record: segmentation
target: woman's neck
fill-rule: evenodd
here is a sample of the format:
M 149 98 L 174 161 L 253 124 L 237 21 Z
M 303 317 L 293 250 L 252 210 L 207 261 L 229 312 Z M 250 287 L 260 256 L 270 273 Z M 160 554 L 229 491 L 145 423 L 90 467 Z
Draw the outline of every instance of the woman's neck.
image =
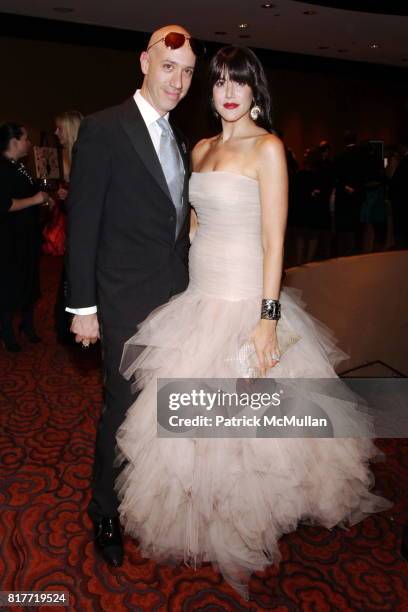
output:
M 19 156 L 14 155 L 10 152 L 7 151 L 3 153 L 4 157 L 5 157 L 11 161 L 13 161 L 17 162 L 19 158 L 17 157 Z
M 233 122 L 229 122 L 222 120 L 222 132 L 220 136 L 221 141 L 224 142 L 245 137 L 250 135 L 253 130 L 255 126 L 254 122 L 246 115 L 238 120 Z

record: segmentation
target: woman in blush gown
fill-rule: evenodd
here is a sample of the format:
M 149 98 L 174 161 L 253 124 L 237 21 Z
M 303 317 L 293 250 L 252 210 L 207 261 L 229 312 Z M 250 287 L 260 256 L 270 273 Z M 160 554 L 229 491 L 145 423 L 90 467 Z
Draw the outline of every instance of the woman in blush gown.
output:
M 226 46 L 215 55 L 209 68 L 213 111 L 221 118 L 222 130 L 218 136 L 198 142 L 193 152 L 193 171 L 190 184 L 190 198 L 197 217 L 197 230 L 192 243 L 189 262 L 190 284 L 186 291 L 152 313 L 125 346 L 121 370 L 141 391 L 117 434 L 119 461 L 126 464 L 117 480 L 121 521 L 125 531 L 138 540 L 142 554 L 158 561 L 182 561 L 194 568 L 209 561 L 241 595 L 247 599 L 249 575 L 279 560 L 279 536 L 295 529 L 299 521 L 311 521 L 329 528 L 339 524 L 352 524 L 370 514 L 387 508 L 390 503 L 370 492 L 373 479 L 367 463 L 378 453 L 371 439 L 369 419 L 352 407 L 344 416 L 359 435 L 353 438 L 158 438 L 157 433 L 157 378 L 240 378 L 242 371 L 235 356 L 244 342 L 253 341 L 262 376 L 281 378 L 336 378 L 333 366 L 345 357 L 335 346 L 330 332 L 303 311 L 301 303 L 289 289 L 280 291 L 287 206 L 287 183 L 284 147 L 270 127 L 270 100 L 263 68 L 251 50 Z M 299 340 L 280 357 L 279 339 L 295 334 Z

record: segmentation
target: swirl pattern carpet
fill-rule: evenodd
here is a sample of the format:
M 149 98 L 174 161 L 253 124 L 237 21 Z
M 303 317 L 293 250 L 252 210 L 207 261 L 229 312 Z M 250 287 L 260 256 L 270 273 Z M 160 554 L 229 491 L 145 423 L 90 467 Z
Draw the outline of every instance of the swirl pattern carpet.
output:
M 386 462 L 375 464 L 376 489 L 395 504 L 388 512 L 371 517 L 349 530 L 300 526 L 297 531 L 281 538 L 282 563 L 262 573 L 254 574 L 250 583 L 250 601 L 243 601 L 207 564 L 195 572 L 188 567 L 159 564 L 141 557 L 136 543 L 126 538 L 126 560 L 122 568 L 108 569 L 94 553 L 91 524 L 86 513 L 95 434 L 101 400 L 101 381 L 98 349 L 82 350 L 77 347 L 64 347 L 56 344 L 52 315 L 61 266 L 60 258 L 44 257 L 42 263 L 43 296 L 37 307 L 38 330 L 44 341 L 32 346 L 22 339 L 24 351 L 19 354 L 10 354 L 0 347 L 0 479 L 0 591 L 67 591 L 71 594 L 67 610 L 90 611 L 174 612 L 189 611 L 250 611 L 273 610 L 278 612 L 395 611 L 408 609 L 408 565 L 399 554 L 402 525 L 408 518 L 408 446 L 406 440 L 383 440 L 377 443 L 386 454 Z M 62 607 L 46 606 L 32 610 L 62 610 Z

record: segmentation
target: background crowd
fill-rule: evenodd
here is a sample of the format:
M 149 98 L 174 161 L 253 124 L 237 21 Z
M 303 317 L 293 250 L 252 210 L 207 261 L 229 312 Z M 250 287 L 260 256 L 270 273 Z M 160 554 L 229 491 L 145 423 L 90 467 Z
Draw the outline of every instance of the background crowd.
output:
M 34 320 L 34 305 L 40 295 L 40 253 L 51 255 L 63 255 L 65 248 L 65 202 L 68 195 L 72 150 L 77 137 L 82 116 L 78 111 L 70 111 L 58 115 L 55 120 L 55 134 L 60 151 L 61 180 L 50 183 L 42 179 L 35 180 L 24 163 L 31 148 L 31 142 L 26 127 L 17 123 L 9 122 L 0 126 L 0 276 L 2 287 L 0 295 L 0 332 L 3 345 L 9 352 L 20 352 L 22 348 L 16 333 L 16 316 L 21 317 L 17 327 L 20 334 L 24 334 L 31 343 L 39 343 L 41 339 L 36 331 Z M 66 280 L 63 268 L 54 308 L 56 333 L 60 342 L 67 343 L 72 342 L 69 326 L 69 316 L 65 311 Z
M 360 142 L 355 131 L 347 131 L 344 136 L 344 150 L 334 152 L 329 142 L 325 140 L 305 151 L 302 160 L 297 160 L 291 150 L 287 147 L 287 157 L 289 180 L 289 207 L 285 262 L 287 266 L 300 265 L 316 260 L 393 249 L 408 249 L 408 142 L 405 138 L 397 145 L 384 149 L 382 142 L 370 141 Z M 48 184 L 45 191 L 44 182 L 33 179 L 24 162 L 29 154 L 31 143 L 26 128 L 18 123 L 6 123 L 0 126 L 0 276 L 2 287 L 0 302 L 0 327 L 2 343 L 7 350 L 18 353 L 22 348 L 15 329 L 24 334 L 30 342 L 41 342 L 34 325 L 34 305 L 40 294 L 39 271 L 41 250 L 46 255 L 63 255 L 65 247 L 65 202 L 68 195 L 72 150 L 76 140 L 82 117 L 78 110 L 60 113 L 55 119 L 55 136 L 60 153 L 61 179 Z M 69 331 L 70 316 L 65 311 L 66 282 L 64 269 L 56 292 L 55 325 L 58 341 L 71 344 L 73 338 Z
M 287 241 L 287 257 L 289 265 L 300 265 L 315 260 L 392 249 L 403 249 L 408 247 L 408 143 L 403 139 L 399 146 L 390 147 L 384 151 L 383 142 L 367 141 L 359 142 L 355 132 L 347 131 L 344 136 L 344 151 L 333 152 L 329 142 L 323 140 L 319 145 L 305 150 L 302 163 L 298 163 L 288 148 L 287 153 L 290 183 L 289 211 Z

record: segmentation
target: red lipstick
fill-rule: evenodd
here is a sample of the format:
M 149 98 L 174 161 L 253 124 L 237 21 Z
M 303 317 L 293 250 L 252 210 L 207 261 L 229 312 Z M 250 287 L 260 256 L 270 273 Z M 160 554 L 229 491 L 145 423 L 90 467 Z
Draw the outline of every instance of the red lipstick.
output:
M 235 103 L 226 103 L 222 106 L 224 106 L 224 108 L 229 109 L 234 109 L 238 107 L 239 105 Z

